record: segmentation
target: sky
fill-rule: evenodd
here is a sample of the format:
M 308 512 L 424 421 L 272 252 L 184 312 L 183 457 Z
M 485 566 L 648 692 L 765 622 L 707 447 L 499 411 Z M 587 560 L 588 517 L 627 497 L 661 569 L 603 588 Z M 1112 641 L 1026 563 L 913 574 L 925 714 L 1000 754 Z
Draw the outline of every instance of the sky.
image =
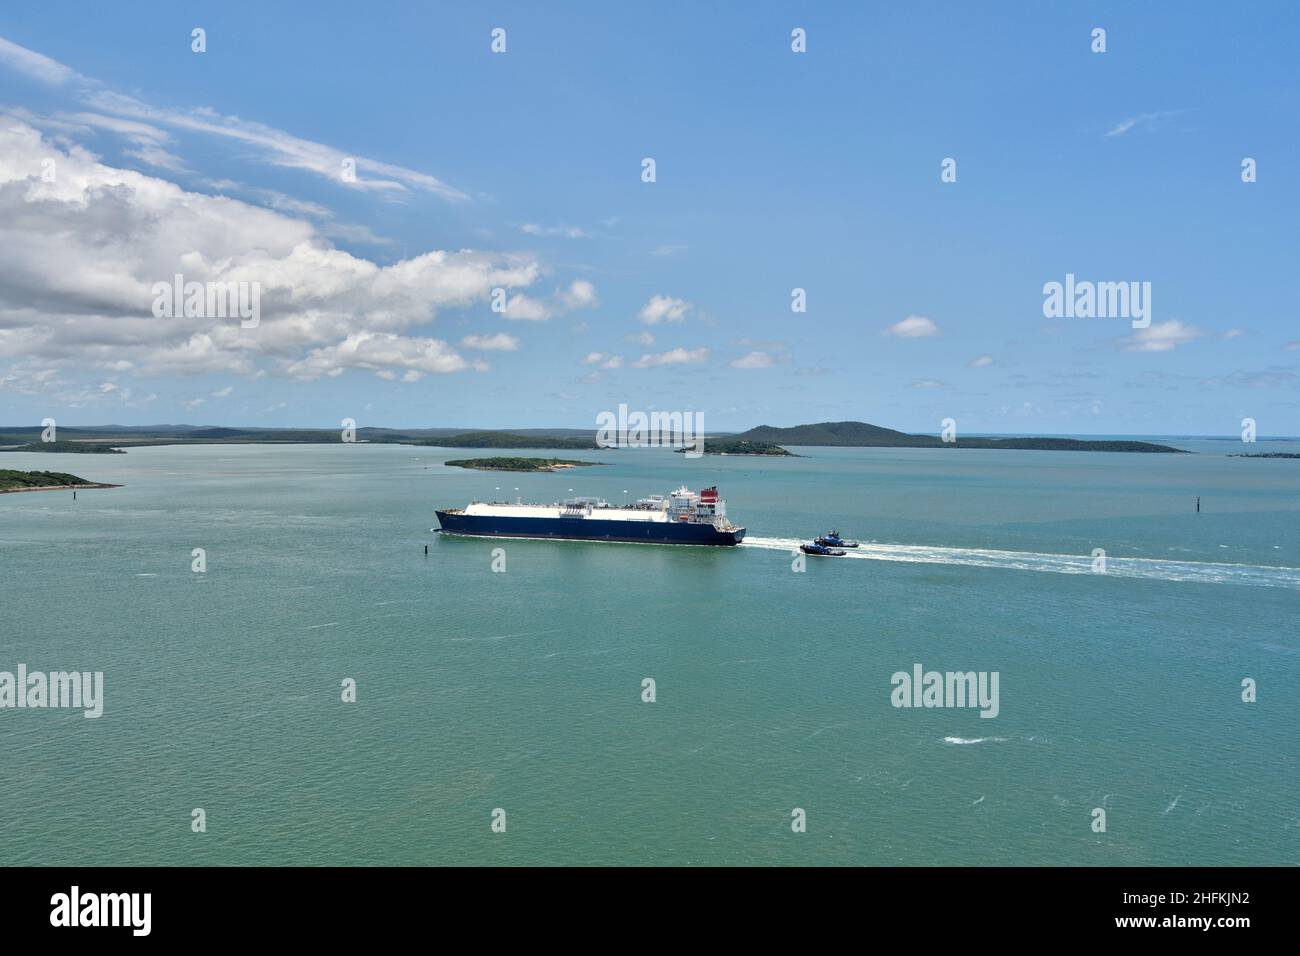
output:
M 270 426 L 509 427 L 593 427 L 602 410 L 699 411 L 709 431 L 849 419 L 933 434 L 951 417 L 961 433 L 1235 435 L 1250 416 L 1262 435 L 1300 435 L 1300 309 L 1292 284 L 1300 274 L 1300 7 L 1293 3 L 1224 4 L 690 3 L 314 3 L 310 8 L 268 3 L 51 2 L 0 7 L 0 425 L 177 423 Z M 1150 283 L 1149 326 L 1122 317 L 1045 316 L 1045 284 L 1075 281 Z M 156 314 L 157 285 L 180 273 L 188 283 L 241 282 L 259 291 L 257 326 L 219 315 Z

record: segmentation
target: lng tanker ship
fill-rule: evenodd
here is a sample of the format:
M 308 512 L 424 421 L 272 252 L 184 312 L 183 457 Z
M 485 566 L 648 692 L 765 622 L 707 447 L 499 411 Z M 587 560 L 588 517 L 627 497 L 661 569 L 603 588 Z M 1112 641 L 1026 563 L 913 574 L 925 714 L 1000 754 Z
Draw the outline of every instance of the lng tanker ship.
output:
M 436 510 L 442 533 L 499 537 L 544 538 L 647 543 L 733 546 L 742 542 L 746 528 L 734 526 L 726 517 L 726 508 L 715 487 L 704 489 L 698 495 L 683 487 L 669 495 L 643 498 L 628 506 L 612 506 L 600 498 L 574 498 L 552 505 L 516 503 L 472 502 L 463 508 Z

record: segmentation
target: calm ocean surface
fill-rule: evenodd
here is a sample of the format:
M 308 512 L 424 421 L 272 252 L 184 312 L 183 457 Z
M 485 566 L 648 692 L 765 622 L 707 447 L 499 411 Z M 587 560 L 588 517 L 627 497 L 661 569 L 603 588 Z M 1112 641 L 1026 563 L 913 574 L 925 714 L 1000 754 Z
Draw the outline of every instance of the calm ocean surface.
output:
M 578 472 L 521 476 L 445 468 L 441 462 L 479 452 L 381 445 L 147 447 L 118 456 L 4 454 L 3 468 L 67 470 L 120 489 L 0 495 L 0 669 L 104 671 L 105 716 L 87 721 L 79 711 L 0 710 L 0 864 L 840 864 L 1297 865 L 1300 851 L 1300 461 L 1224 458 L 1241 444 L 1197 440 L 1183 456 L 966 450 L 794 449 L 806 458 L 686 458 L 663 451 L 537 452 L 610 463 Z M 683 485 L 717 485 L 751 538 L 736 550 L 610 544 L 452 539 L 433 534 L 434 508 L 494 497 L 554 501 L 572 492 L 622 501 Z M 890 676 L 918 662 L 927 669 L 1000 672 L 1000 715 L 983 720 L 975 709 L 894 709 Z M 811 559 L 793 574 L 790 547 L 833 526 L 865 543 L 853 560 Z M 1090 572 L 1092 549 L 1106 549 L 1109 573 Z M 207 550 L 207 574 L 191 572 L 192 548 Z M 1258 681 L 1258 703 L 1241 702 L 1244 677 Z M 207 833 L 190 832 L 194 807 L 207 810 Z M 790 832 L 794 807 L 807 810 L 807 833 Z M 340 681 L 356 679 L 358 702 L 342 703 Z M 644 677 L 657 681 L 657 703 L 640 702 Z M 1090 830 L 1094 807 L 1107 809 L 1107 833 Z M 493 834 L 490 813 L 505 808 L 508 832 Z M 495 547 L 506 549 L 507 573 L 490 570 Z M 1252 451 L 1297 449 L 1260 442 Z

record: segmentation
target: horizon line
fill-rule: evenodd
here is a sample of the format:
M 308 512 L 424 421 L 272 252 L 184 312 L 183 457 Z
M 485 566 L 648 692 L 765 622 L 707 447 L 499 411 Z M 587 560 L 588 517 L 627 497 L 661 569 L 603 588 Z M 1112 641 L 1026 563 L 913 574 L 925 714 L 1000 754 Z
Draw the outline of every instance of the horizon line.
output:
M 1131 433 L 1121 432 L 1069 433 L 1053 432 L 1005 432 L 965 430 L 964 434 L 971 437 L 1074 438 L 1106 437 L 1223 440 L 1240 440 L 1240 433 L 1210 434 L 1142 432 Z M 58 424 L 58 429 L 87 430 L 118 428 L 135 430 L 191 428 L 196 429 L 241 429 L 265 431 L 338 431 L 339 425 L 261 425 L 191 424 L 182 422 L 135 425 L 110 424 L 104 425 Z M 558 431 L 599 432 L 598 427 L 554 426 L 480 426 L 416 425 L 402 426 L 357 424 L 356 431 L 371 430 L 399 431 L 410 430 L 444 430 L 464 433 L 487 432 Z M 775 428 L 798 428 L 826 423 L 814 422 L 788 426 L 764 424 L 734 431 L 705 432 L 704 437 L 737 435 L 758 427 Z M 17 430 L 41 430 L 41 425 L 0 425 L 0 434 Z M 1257 435 L 1256 440 L 1300 440 L 1300 435 Z M 889 429 L 906 435 L 925 436 L 941 436 L 941 431 L 905 431 L 901 429 Z

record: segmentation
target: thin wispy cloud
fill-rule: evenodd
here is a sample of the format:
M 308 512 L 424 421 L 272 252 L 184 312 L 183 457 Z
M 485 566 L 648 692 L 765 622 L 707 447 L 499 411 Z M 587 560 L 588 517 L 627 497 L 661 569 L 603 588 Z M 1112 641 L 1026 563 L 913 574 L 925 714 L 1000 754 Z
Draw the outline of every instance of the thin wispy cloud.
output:
M 773 367 L 773 358 L 765 351 L 757 350 L 750 352 L 744 356 L 734 360 L 729 363 L 732 368 L 743 369 L 761 369 Z
M 271 165 L 307 171 L 353 188 L 384 194 L 401 194 L 413 191 L 429 192 L 451 201 L 467 201 L 469 196 L 432 175 L 359 155 L 299 137 L 267 125 L 222 114 L 208 106 L 185 109 L 155 107 L 135 97 L 107 89 L 98 81 L 87 77 L 61 63 L 0 37 L 0 64 L 50 86 L 69 87 L 91 111 L 79 114 L 83 120 L 126 136 L 148 163 L 175 170 L 180 159 L 160 149 L 158 135 L 162 127 L 229 139 L 254 148 L 254 158 Z M 343 172 L 348 161 L 355 164 L 355 178 L 345 181 Z M 113 117 L 137 121 L 133 126 L 113 125 Z M 139 137 L 151 137 L 142 146 Z
M 89 83 L 88 79 L 70 68 L 50 58 L 0 37 L 0 62 L 32 79 L 52 85 L 63 85 L 73 83 Z
M 333 217 L 333 211 L 318 203 L 302 200 L 273 189 L 258 187 L 227 179 L 201 179 L 198 184 L 205 188 L 221 194 L 236 193 L 252 199 L 259 204 L 288 214 L 315 219 L 329 219 Z
M 546 226 L 533 223 L 526 223 L 519 228 L 528 235 L 539 237 L 553 237 L 573 239 L 589 238 L 592 234 L 582 228 L 564 225 Z
M 1139 114 L 1123 119 L 1113 127 L 1104 135 L 1108 138 L 1122 136 L 1135 129 L 1153 130 L 1165 124 L 1168 120 L 1187 111 L 1179 108 L 1178 110 L 1159 111 Z
M 255 148 L 255 157 L 271 165 L 308 171 L 352 188 L 381 193 L 402 193 L 413 189 L 429 192 L 450 200 L 467 201 L 469 196 L 431 175 L 347 152 L 327 145 L 304 139 L 261 123 L 223 115 L 207 107 L 180 110 L 154 107 L 133 97 L 100 89 L 87 95 L 87 102 L 100 110 L 178 129 L 230 139 Z M 355 164 L 355 179 L 344 181 L 344 169 L 349 161 Z
M 318 203 L 294 197 L 277 190 L 254 186 L 227 179 L 200 179 L 197 185 L 220 194 L 237 194 L 267 208 L 292 216 L 316 220 L 321 235 L 351 243 L 375 246 L 386 246 L 394 244 L 391 239 L 377 234 L 367 225 L 334 221 L 335 214 L 332 210 Z
M 84 130 L 101 129 L 118 135 L 132 145 L 124 153 L 156 168 L 178 173 L 187 172 L 187 167 L 183 160 L 168 148 L 175 141 L 171 135 L 155 126 L 137 121 L 90 112 L 56 113 L 53 118 L 57 123 Z

